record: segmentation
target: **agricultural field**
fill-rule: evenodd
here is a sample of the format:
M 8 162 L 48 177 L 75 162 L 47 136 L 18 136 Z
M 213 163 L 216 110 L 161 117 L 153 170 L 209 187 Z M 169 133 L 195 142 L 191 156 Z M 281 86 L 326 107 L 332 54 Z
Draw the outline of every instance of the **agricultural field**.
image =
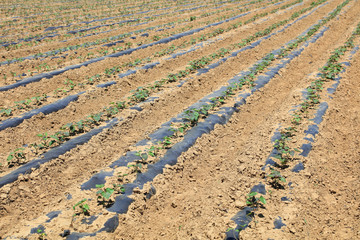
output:
M 360 4 L 358 0 L 132 0 L 105 1 L 63 0 L 56 1 L 28 0 L 3 1 L 0 6 L 0 239 L 228 239 L 360 239 L 360 83 Z

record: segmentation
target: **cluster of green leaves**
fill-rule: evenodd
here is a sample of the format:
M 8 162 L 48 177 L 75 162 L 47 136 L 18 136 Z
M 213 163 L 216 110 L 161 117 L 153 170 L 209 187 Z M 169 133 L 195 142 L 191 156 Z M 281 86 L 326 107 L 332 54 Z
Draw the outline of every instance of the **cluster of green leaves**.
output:
M 211 99 L 213 103 L 209 104 L 205 104 L 198 109 L 192 109 L 185 112 L 184 120 L 190 123 L 190 126 L 195 126 L 201 117 L 206 117 L 209 111 L 215 107 L 223 104 L 226 98 L 234 94 L 233 91 L 241 89 L 243 85 L 248 84 L 252 86 L 255 75 L 262 71 L 275 59 L 273 54 L 268 54 L 262 62 L 256 65 L 247 76 L 240 79 L 238 83 L 229 86 L 222 96 Z M 51 135 L 52 140 L 44 142 L 40 146 L 32 144 L 35 149 L 42 149 L 52 147 L 55 143 L 59 144 L 70 136 L 84 132 L 86 127 L 91 127 L 99 125 L 102 122 L 109 118 L 116 114 L 125 107 L 125 103 L 122 103 L 120 109 L 116 104 L 109 108 L 105 108 L 106 111 L 95 114 L 89 116 L 88 119 L 80 121 L 76 123 L 71 123 L 64 125 L 60 131 L 55 133 L 55 135 Z M 168 78 L 154 84 L 154 86 L 140 87 L 133 92 L 132 96 L 129 97 L 128 105 L 129 105 L 146 100 L 152 91 L 161 87 L 166 82 L 171 82 L 184 77 L 199 68 L 203 67 L 214 59 L 223 57 L 231 50 L 229 49 L 222 48 L 215 53 L 190 62 L 189 66 L 184 70 L 179 71 L 177 74 L 169 74 Z M 168 148 L 171 144 L 169 137 L 165 137 L 163 143 L 162 142 L 164 148 Z M 117 72 L 118 68 L 114 67 L 115 71 L 109 69 L 106 73 L 110 74 Z M 271 29 L 273 29 L 285 23 L 282 20 L 280 23 L 273 25 Z M 252 40 L 264 35 L 256 33 L 251 39 Z M 314 7 L 326 0 L 321 0 L 312 6 Z M 272 31 L 264 31 L 268 34 Z M 233 45 L 238 47 L 241 45 Z M 48 138 L 46 135 L 46 141 Z
M 38 239 L 40 240 L 44 240 L 47 238 L 45 238 L 47 235 L 43 230 L 39 229 L 37 229 Z
M 246 204 L 251 207 L 255 210 L 262 206 L 266 204 L 266 199 L 261 195 L 262 196 L 257 196 L 258 194 L 258 192 L 250 192 L 246 197 Z
M 281 185 L 281 181 L 283 183 L 286 183 L 286 180 L 284 176 L 282 176 L 281 172 L 270 167 L 270 174 L 267 175 L 267 177 L 269 180 L 271 186 L 276 189 L 281 189 L 285 188 Z
M 275 139 L 274 148 L 279 152 L 273 157 L 275 158 L 279 160 L 280 160 L 281 164 L 282 167 L 286 167 L 288 162 L 292 160 L 293 160 L 294 156 L 295 156 L 295 152 L 299 152 L 300 151 L 296 148 L 293 149 L 288 146 L 288 144 L 291 139 L 291 137 L 293 137 L 296 130 L 294 127 L 290 127 L 284 129 L 280 131 L 280 138 L 276 140 Z
M 113 201 L 109 198 L 114 194 L 112 193 L 124 193 L 125 191 L 123 185 L 117 184 L 113 184 L 113 187 L 110 188 L 105 186 L 104 184 L 100 184 L 95 186 L 97 187 L 95 188 L 99 189 L 96 193 L 98 197 L 97 198 L 99 203 L 107 207 L 112 204 Z
M 7 161 L 9 166 L 13 166 L 22 164 L 25 160 L 26 162 L 26 154 L 24 152 L 25 149 L 23 148 L 18 148 L 8 154 Z
M 14 115 L 13 114 L 14 110 L 29 109 L 30 109 L 33 107 L 42 105 L 47 99 L 47 95 L 46 94 L 42 94 L 44 95 L 28 98 L 24 100 L 14 102 L 15 105 L 7 108 L 3 109 L 0 110 L 0 116 L 6 116 L 6 117 Z
M 85 197 L 84 199 L 78 202 L 73 206 L 73 210 L 76 211 L 76 209 L 80 209 L 80 213 L 75 213 L 74 216 L 78 215 L 79 214 L 90 215 L 90 208 L 88 204 L 84 202 L 88 201 L 87 200 Z
M 291 148 L 289 145 L 291 138 L 297 134 L 299 125 L 302 124 L 302 119 L 306 118 L 310 109 L 313 109 L 320 104 L 321 97 L 321 93 L 323 89 L 323 85 L 328 81 L 335 80 L 343 69 L 343 65 L 340 63 L 341 57 L 345 55 L 345 53 L 354 47 L 354 39 L 360 36 L 360 22 L 352 34 L 344 44 L 344 45 L 335 49 L 332 53 L 324 67 L 319 69 L 320 73 L 318 78 L 311 82 L 310 86 L 307 89 L 307 96 L 300 105 L 299 109 L 292 114 L 293 117 L 290 126 L 280 131 L 280 138 L 275 141 L 274 147 L 278 152 L 275 156 L 280 162 L 282 164 L 275 164 L 276 169 L 270 167 L 270 172 L 267 176 L 271 185 L 277 189 L 282 187 L 281 182 L 285 183 L 286 179 L 281 172 L 282 169 L 288 167 L 286 164 L 291 160 L 293 160 L 295 152 L 299 152 L 298 148 Z M 338 6 L 335 11 L 330 14 L 326 19 L 333 18 L 340 12 L 341 8 L 345 6 L 349 1 L 346 1 Z M 312 31 L 312 35 L 317 31 Z M 327 21 L 322 21 L 322 23 L 329 22 Z
M 335 79 L 342 69 L 338 64 L 338 61 L 343 54 L 349 49 L 354 46 L 352 41 L 353 41 L 356 35 L 360 35 L 360 23 L 357 29 L 345 44 L 344 47 L 337 48 L 333 53 L 325 67 L 321 69 L 321 78 L 314 81 L 307 89 L 308 94 L 306 100 L 300 105 L 300 109 L 293 114 L 292 125 L 280 131 L 280 138 L 275 141 L 274 147 L 277 151 L 277 153 L 274 157 L 278 159 L 281 164 L 274 165 L 279 169 L 270 168 L 270 172 L 267 176 L 271 185 L 275 188 L 282 188 L 281 182 L 285 183 L 286 181 L 285 177 L 281 174 L 280 170 L 286 167 L 288 162 L 294 159 L 295 152 L 299 152 L 298 148 L 292 148 L 288 145 L 291 139 L 297 132 L 297 127 L 305 116 L 303 115 L 311 108 L 320 103 L 320 96 L 319 92 L 323 90 L 323 81 L 330 79 Z M 327 17 L 328 21 L 323 21 L 317 26 L 311 29 L 307 35 L 299 38 L 294 42 L 290 44 L 281 51 L 277 58 L 280 59 L 286 56 L 289 51 L 299 46 L 299 44 L 305 41 L 316 32 L 324 24 L 337 15 L 340 11 L 349 1 L 346 1 L 338 6 L 336 10 Z M 263 196 L 257 197 L 258 192 L 252 192 L 246 196 L 246 204 L 256 210 L 260 206 L 266 205 L 266 201 Z M 255 73 L 261 72 L 267 63 L 257 65 Z M 325 1 L 319 1 L 311 4 L 311 6 L 316 6 Z M 273 55 L 269 59 L 273 59 Z M 254 211 L 252 213 L 254 216 Z
M 155 158 L 158 156 L 159 152 L 159 151 L 163 148 L 155 145 L 152 145 L 151 147 L 147 149 L 143 152 L 140 150 L 135 153 L 135 155 L 140 157 L 141 159 L 140 163 L 146 163 L 149 157 L 149 156 Z

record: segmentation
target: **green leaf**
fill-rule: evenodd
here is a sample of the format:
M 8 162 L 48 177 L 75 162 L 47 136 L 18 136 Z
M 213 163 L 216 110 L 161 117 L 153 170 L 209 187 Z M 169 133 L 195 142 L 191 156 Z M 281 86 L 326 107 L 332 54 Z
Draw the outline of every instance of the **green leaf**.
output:
M 251 193 L 247 195 L 250 197 L 252 197 L 258 194 L 257 192 L 251 192 Z
M 84 204 L 82 207 L 82 208 L 84 212 L 84 213 L 89 211 L 90 209 L 88 205 L 89 204 Z
M 143 160 L 147 160 L 148 159 L 148 155 L 146 153 L 142 153 L 141 156 L 141 157 Z
M 11 161 L 12 160 L 14 156 L 11 154 L 7 157 L 7 161 Z
M 101 194 L 105 199 L 109 199 L 112 194 L 113 194 L 114 190 L 115 189 L 110 188 L 106 188 L 106 191 L 101 193 Z
M 87 200 L 85 197 L 84 199 L 80 201 L 73 206 L 74 211 L 75 209 L 75 208 Z M 86 203 L 85 205 L 87 205 Z
M 258 199 L 264 204 L 266 204 L 266 201 L 264 197 L 262 196 Z
M 104 184 L 96 184 L 96 188 L 103 188 L 104 186 Z

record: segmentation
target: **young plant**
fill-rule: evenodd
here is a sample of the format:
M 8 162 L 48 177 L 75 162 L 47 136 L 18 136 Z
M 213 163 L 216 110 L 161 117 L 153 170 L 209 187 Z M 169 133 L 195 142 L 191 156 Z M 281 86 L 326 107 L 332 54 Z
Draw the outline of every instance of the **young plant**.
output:
M 96 188 L 100 189 L 95 193 L 99 196 L 97 197 L 99 202 L 99 203 L 105 206 L 105 205 L 107 206 L 111 205 L 113 201 L 111 200 L 110 199 L 111 195 L 113 194 L 115 190 L 112 188 L 106 188 L 105 189 L 104 184 L 99 184 L 101 185 L 96 185 Z
M 173 122 L 171 125 L 170 131 L 173 131 L 175 136 L 179 136 L 179 133 L 184 134 L 184 132 L 185 132 L 188 127 L 189 129 L 189 125 L 185 123 L 180 123 L 180 126 L 178 127 L 177 128 Z
M 123 183 L 125 181 L 125 177 L 129 174 L 124 174 L 120 172 L 118 174 L 118 181 Z
M 145 151 L 143 154 L 141 150 L 139 150 L 139 151 L 135 153 L 135 155 L 140 157 L 141 158 L 140 162 L 142 163 L 146 163 L 146 162 L 148 158 L 148 155 Z
M 252 192 L 248 194 L 246 198 L 246 204 L 254 209 L 256 209 L 266 204 L 266 201 L 264 197 L 263 196 L 257 197 L 258 192 Z
M 45 238 L 47 235 L 45 232 L 44 233 L 42 229 L 37 229 L 38 239 L 41 240 L 45 240 Z
M 90 215 L 90 209 L 88 205 L 89 204 L 84 203 L 88 200 L 86 198 L 82 200 L 77 203 L 73 206 L 73 210 L 76 210 L 77 208 L 78 207 L 81 211 L 80 215 L 82 212 L 85 215 Z M 74 216 L 77 215 L 75 212 Z
M 280 172 L 272 168 L 270 168 L 271 173 L 268 175 L 266 176 L 270 178 L 270 183 L 273 188 L 278 189 L 284 189 L 280 182 L 286 183 L 286 179 L 282 176 Z
M 142 167 L 141 163 L 136 163 L 138 164 L 131 164 L 127 165 L 127 167 L 132 168 L 132 173 L 141 173 L 141 169 Z
M 190 122 L 191 127 L 192 126 L 195 126 L 199 120 L 200 114 L 200 110 L 196 109 L 190 109 L 192 110 L 187 110 L 186 109 L 185 114 L 183 118 L 184 120 Z
M 148 155 L 150 155 L 152 157 L 156 157 L 158 154 L 159 150 L 163 149 L 161 147 L 151 146 L 148 150 L 147 148 Z
M 171 140 L 171 137 L 167 136 L 165 136 L 163 141 L 162 142 L 163 146 L 165 149 L 170 148 L 168 147 L 172 144 L 170 140 Z
M 0 112 L 0 116 L 6 116 L 7 117 L 12 115 L 12 109 L 10 108 L 6 109 L 1 109 Z
M 26 156 L 24 152 L 24 148 L 18 148 L 11 152 L 10 153 L 8 157 L 7 156 L 7 161 L 10 166 L 23 163 L 26 159 Z

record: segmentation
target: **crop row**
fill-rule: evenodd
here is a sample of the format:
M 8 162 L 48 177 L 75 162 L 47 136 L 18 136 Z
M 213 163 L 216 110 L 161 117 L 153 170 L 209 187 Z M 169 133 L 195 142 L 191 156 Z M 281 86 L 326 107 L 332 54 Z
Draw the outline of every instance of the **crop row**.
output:
M 187 67 L 175 74 L 169 74 L 167 78 L 160 81 L 156 81 L 153 85 L 141 87 L 139 87 L 128 96 L 128 101 L 116 101 L 110 106 L 105 108 L 103 112 L 93 114 L 87 119 L 82 120 L 77 123 L 70 123 L 65 125 L 64 128 L 54 134 L 48 134 L 39 133 L 39 137 L 43 138 L 43 142 L 39 143 L 27 144 L 31 150 L 26 154 L 24 153 L 22 148 L 18 148 L 11 152 L 8 158 L 15 159 L 18 163 L 11 162 L 10 166 L 21 164 L 27 161 L 25 155 L 32 155 L 37 156 L 45 150 L 54 147 L 68 139 L 71 136 L 82 133 L 86 131 L 115 116 L 126 106 L 131 106 L 139 102 L 146 101 L 152 92 L 157 92 L 167 83 L 169 83 L 183 79 L 192 73 L 196 72 L 198 69 L 203 68 L 211 63 L 216 59 L 224 58 L 224 56 L 237 48 L 241 48 L 249 44 L 250 42 L 269 34 L 276 28 L 286 24 L 289 20 L 287 21 L 283 21 L 279 24 L 275 24 L 263 31 L 243 40 L 238 44 L 234 44 L 228 49 L 224 48 L 206 57 L 191 61 Z M 320 1 L 306 9 L 307 11 L 322 3 L 324 1 Z M 251 86 L 252 83 L 252 77 L 246 79 Z M 297 14 L 295 14 L 289 19 L 293 19 Z M 18 155 L 19 157 L 12 158 L 13 155 Z M 284 49 L 283 57 L 286 51 Z M 263 65 L 258 67 L 263 68 Z
M 264 179 L 268 185 L 274 190 L 279 189 L 284 189 L 284 184 L 287 183 L 286 174 L 286 170 L 301 156 L 306 157 L 310 150 L 306 144 L 299 147 L 294 146 L 293 138 L 298 138 L 304 134 L 311 132 L 307 130 L 303 131 L 299 131 L 307 127 L 311 128 L 309 120 L 312 115 L 317 117 L 311 120 L 318 124 L 322 121 L 317 119 L 327 111 L 323 109 L 324 97 L 323 91 L 325 86 L 339 78 L 339 74 L 344 70 L 344 64 L 340 61 L 344 55 L 352 49 L 356 49 L 354 44 L 360 33 L 360 22 L 355 30 L 343 45 L 334 50 L 324 66 L 319 71 L 318 76 L 305 90 L 306 96 L 291 114 L 291 118 L 286 126 L 282 126 L 278 133 L 274 142 L 274 148 L 263 169 L 265 172 Z M 237 227 L 228 229 L 227 235 L 229 239 L 239 239 L 239 232 L 245 229 L 256 216 L 257 210 L 261 207 L 265 207 L 266 202 L 265 197 L 266 192 L 252 191 L 246 196 L 246 206 L 242 210 L 237 216 L 245 216 L 236 220 Z M 331 14 L 330 18 L 323 20 L 326 22 L 335 17 L 340 11 L 349 1 L 345 1 Z M 299 172 L 303 167 L 302 163 L 298 163 L 291 171 Z M 317 133 L 312 132 L 314 137 Z
M 165 55 L 166 54 L 170 54 L 177 50 L 188 46 L 208 39 L 208 38 L 216 36 L 224 32 L 230 31 L 236 27 L 252 22 L 260 17 L 265 16 L 269 13 L 264 13 L 256 16 L 248 20 L 243 23 L 241 21 L 224 30 L 225 29 L 220 28 L 216 29 L 208 34 L 204 35 L 196 39 L 191 39 L 191 41 L 185 42 L 181 45 L 177 47 L 173 45 L 169 48 L 159 52 L 157 52 L 151 57 L 143 59 L 138 59 L 134 62 L 130 62 L 119 66 L 115 66 L 110 68 L 107 68 L 103 74 L 97 74 L 93 76 L 87 78 L 83 81 L 74 83 L 74 82 L 70 80 L 66 80 L 65 84 L 65 88 L 56 90 L 57 94 L 59 93 L 70 92 L 77 89 L 83 89 L 85 85 L 90 84 L 101 83 L 101 81 L 108 79 L 113 75 L 114 75 L 130 66 L 135 66 L 139 64 L 145 63 L 150 61 L 156 57 Z M 229 52 L 234 49 L 244 46 L 251 42 L 247 39 L 246 43 L 241 44 L 236 47 L 232 46 L 226 50 L 222 50 L 221 49 L 222 53 L 213 55 L 208 57 L 197 60 L 190 64 L 194 65 L 195 64 L 206 65 L 211 62 L 211 58 L 213 60 L 220 57 L 225 56 L 226 52 Z M 13 114 L 13 109 L 18 109 L 18 102 L 12 107 L 3 109 L 3 116 L 9 115 Z M 291 6 L 301 1 L 296 1 L 294 2 L 274 10 L 271 12 L 275 12 L 281 9 Z M 173 74 L 169 74 L 168 78 L 170 82 L 174 80 L 172 78 L 178 79 L 179 77 Z M 258 38 L 264 35 L 257 32 Z M 48 98 L 44 98 L 44 102 L 48 100 Z M 26 108 L 30 109 L 30 103 Z M 193 66 L 194 71 L 197 67 Z M 182 76 L 185 77 L 186 75 Z
M 33 74 L 50 71 L 59 67 L 63 67 L 67 65 L 92 59 L 121 51 L 131 48 L 133 46 L 143 45 L 150 42 L 159 40 L 165 37 L 191 29 L 198 25 L 202 26 L 204 24 L 199 22 L 194 25 L 187 26 L 172 30 L 169 26 L 177 23 L 179 21 L 175 21 L 158 26 L 159 27 L 165 27 L 171 30 L 159 33 L 155 31 L 157 27 L 150 27 L 143 29 L 139 29 L 135 31 L 105 38 L 94 41 L 63 47 L 44 53 L 39 53 L 35 55 L 26 57 L 25 58 L 30 60 L 35 59 L 40 59 L 35 61 L 27 61 L 23 62 L 24 58 L 16 58 L 17 59 L 7 61 L 2 63 L 3 64 L 14 62 L 18 62 L 20 63 L 11 67 L 4 73 L 3 77 L 6 83 L 12 78 L 12 81 L 18 80 L 25 76 L 32 76 Z M 145 32 L 147 34 L 142 34 L 139 42 L 136 41 L 134 36 L 130 38 L 133 34 L 139 34 Z M 52 58 L 48 63 L 43 61 L 47 56 L 58 56 Z M 22 69 L 23 73 L 18 72 L 18 68 Z M 245 9 L 240 9 L 239 13 L 243 12 Z M 188 19 L 184 19 L 180 21 L 191 21 Z M 128 41 L 121 40 L 128 37 Z M 70 51 L 69 53 L 63 54 L 63 53 Z M 116 41 L 112 43 L 111 41 Z
M 77 24 L 71 23 L 63 23 L 63 25 L 58 26 L 43 24 L 43 27 L 36 25 L 29 36 L 25 38 L 17 39 L 3 39 L 3 45 L 9 50 L 19 49 L 28 45 L 33 46 L 39 44 L 39 40 L 40 41 L 44 39 L 47 41 L 59 41 L 66 39 L 75 35 L 79 37 L 84 36 L 86 32 L 93 33 L 96 31 L 103 31 L 106 29 L 112 30 L 114 27 L 128 23 L 137 24 L 143 22 L 152 21 L 156 19 L 160 19 L 167 15 L 182 15 L 186 13 L 193 12 L 196 10 L 198 11 L 202 8 L 207 7 L 212 7 L 207 5 L 200 5 L 193 7 L 181 9 L 177 8 L 172 11 L 164 11 L 169 9 L 167 7 L 157 11 L 163 12 L 159 14 L 155 11 L 152 16 L 148 11 L 141 11 L 136 13 L 113 17 L 107 18 L 102 19 L 100 26 L 98 21 L 93 21 L 83 22 L 84 27 Z M 41 28 L 46 28 L 45 34 Z M 133 16 L 137 18 L 128 19 Z M 27 44 L 20 43 L 24 41 Z M 9 34 L 7 32 L 7 37 Z M 49 37 L 47 40 L 47 35 Z M 30 26 L 26 26 L 29 28 Z M 24 32 L 22 36 L 25 34 Z
M 109 211 L 119 211 L 122 213 L 127 210 L 126 206 L 130 203 L 126 197 L 119 197 L 122 196 L 128 196 L 132 191 L 136 185 L 126 184 L 122 186 L 129 178 L 129 176 L 139 172 L 143 172 L 146 164 L 155 161 L 154 159 L 160 158 L 164 147 L 165 148 L 171 147 L 173 143 L 177 141 L 176 139 L 180 138 L 190 130 L 191 126 L 196 127 L 202 124 L 196 120 L 198 112 L 199 116 L 198 119 L 205 117 L 205 122 L 210 113 L 205 111 L 209 111 L 207 104 L 202 106 L 185 111 L 182 117 L 183 123 L 173 123 L 171 129 L 175 134 L 166 137 L 157 145 L 149 146 L 143 151 L 139 150 L 134 154 L 139 158 L 133 163 L 129 163 L 126 167 L 130 170 L 119 173 L 117 177 L 122 184 L 118 184 L 112 185 L 107 183 L 105 184 L 95 184 L 97 198 L 97 202 L 106 207 L 113 205 L 111 204 L 117 205 L 110 208 Z M 252 78 L 252 74 L 259 75 L 260 71 L 264 71 L 267 67 L 273 64 L 275 59 L 273 54 L 270 54 L 251 68 L 251 72 L 247 74 L 242 78 L 237 78 L 236 82 L 227 87 L 227 91 L 219 95 L 219 98 L 211 100 L 213 105 L 216 101 L 218 105 L 211 110 L 214 111 L 224 104 L 222 96 L 228 96 L 229 98 L 238 92 L 239 89 L 234 89 L 233 86 L 240 84 L 246 85 L 248 77 Z M 82 215 L 94 214 L 91 201 L 86 198 L 77 202 L 73 206 L 74 215 L 78 218 Z M 142 181 L 149 181 L 151 178 L 155 167 L 153 167 L 151 173 L 139 173 L 137 179 L 137 183 L 144 184 Z M 147 197 L 150 198 L 155 192 L 155 190 L 151 190 Z M 114 194 L 120 194 L 115 201 L 114 198 Z M 294 49 L 287 46 L 288 51 Z M 85 237 L 88 234 L 82 233 Z M 166 163 L 160 163 L 160 165 L 164 165 Z M 77 233 L 71 233 L 75 236 Z M 279 60 L 284 57 L 279 57 Z M 278 51 L 280 54 L 280 49 Z

